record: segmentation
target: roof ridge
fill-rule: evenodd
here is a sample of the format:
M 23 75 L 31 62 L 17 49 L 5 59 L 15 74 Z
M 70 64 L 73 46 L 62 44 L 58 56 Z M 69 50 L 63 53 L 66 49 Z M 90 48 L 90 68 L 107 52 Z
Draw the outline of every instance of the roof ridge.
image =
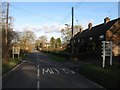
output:
M 116 18 L 118 19 L 114 19 L 105 24 L 106 23 L 102 23 L 95 26 L 90 29 L 92 30 L 88 30 L 88 28 L 83 30 L 81 33 L 79 32 L 73 36 L 75 37 L 73 38 L 84 37 L 88 37 L 93 35 L 97 35 L 105 33 L 109 28 L 117 22 L 120 18 Z

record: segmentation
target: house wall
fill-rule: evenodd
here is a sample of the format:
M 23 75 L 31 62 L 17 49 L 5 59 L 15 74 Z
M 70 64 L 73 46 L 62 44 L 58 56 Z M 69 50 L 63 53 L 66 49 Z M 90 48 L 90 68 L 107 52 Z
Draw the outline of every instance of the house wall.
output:
M 119 56 L 120 54 L 120 24 L 118 20 L 106 33 L 106 40 L 108 41 L 112 41 L 113 43 L 113 55 L 115 56 Z
M 101 40 L 104 40 L 104 38 L 102 39 L 100 39 L 100 36 L 93 36 L 89 37 L 83 38 L 78 38 L 74 40 L 74 52 L 79 53 L 80 52 L 93 51 L 100 51 L 101 45 Z
M 120 55 L 120 21 L 118 18 L 119 21 L 118 21 L 108 30 L 102 33 L 94 34 L 93 35 L 95 36 L 89 36 L 89 35 L 88 33 L 88 37 L 84 36 L 80 38 L 77 38 L 77 36 L 74 40 L 74 51 L 75 53 L 79 53 L 88 51 L 92 51 L 99 52 L 100 54 L 101 50 L 101 41 L 113 41 L 113 55 L 116 56 Z M 69 50 L 71 50 L 70 48 Z M 70 45 L 71 47 L 71 44 Z

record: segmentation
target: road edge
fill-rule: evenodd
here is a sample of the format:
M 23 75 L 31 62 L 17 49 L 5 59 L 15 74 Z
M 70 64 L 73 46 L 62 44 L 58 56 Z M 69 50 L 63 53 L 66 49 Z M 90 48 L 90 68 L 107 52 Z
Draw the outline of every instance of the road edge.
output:
M 1 77 L 3 78 L 4 77 L 11 72 L 21 65 L 25 60 L 23 60 L 23 61 L 13 68 L 8 72 Z

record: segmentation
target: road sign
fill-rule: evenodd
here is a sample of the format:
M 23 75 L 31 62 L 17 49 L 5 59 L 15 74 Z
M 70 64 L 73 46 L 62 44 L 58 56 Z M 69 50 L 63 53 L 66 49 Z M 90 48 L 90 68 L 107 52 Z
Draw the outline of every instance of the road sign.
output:
M 110 58 L 110 65 L 112 65 L 112 41 L 102 41 L 102 46 L 101 44 L 102 48 L 102 55 L 103 59 L 102 66 L 104 69 L 105 65 L 105 60 L 106 56 L 109 56 Z
M 12 56 L 14 60 L 14 55 L 17 54 L 19 59 L 20 49 L 20 47 L 14 47 L 13 45 L 12 50 Z

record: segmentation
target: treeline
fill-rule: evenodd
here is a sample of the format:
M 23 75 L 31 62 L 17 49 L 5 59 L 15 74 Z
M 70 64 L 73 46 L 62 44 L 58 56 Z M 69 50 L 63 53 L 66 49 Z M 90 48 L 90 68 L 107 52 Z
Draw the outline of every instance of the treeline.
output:
M 46 36 L 40 36 L 35 42 L 35 46 L 37 50 L 47 51 L 56 50 L 61 50 L 62 48 L 62 42 L 60 38 L 56 38 L 56 39 L 52 36 L 49 41 L 48 41 Z

